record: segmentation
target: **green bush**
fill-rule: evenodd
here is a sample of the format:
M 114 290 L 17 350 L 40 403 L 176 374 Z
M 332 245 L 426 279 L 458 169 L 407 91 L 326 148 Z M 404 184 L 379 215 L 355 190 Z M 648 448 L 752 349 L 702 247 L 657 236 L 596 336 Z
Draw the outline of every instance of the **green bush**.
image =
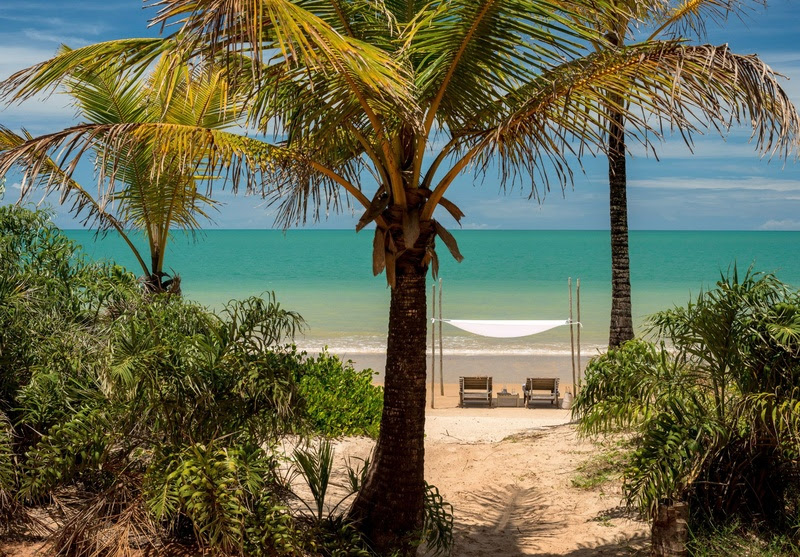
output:
M 23 405 L 41 417 L 34 425 L 44 427 L 58 419 L 58 413 L 70 400 L 62 388 L 73 388 L 73 381 L 84 382 L 86 369 L 97 365 L 104 352 L 103 335 L 113 308 L 125 305 L 130 298 L 138 296 L 136 278 L 113 264 L 89 262 L 76 244 L 54 226 L 49 211 L 32 211 L 16 206 L 0 206 L 0 411 L 7 413 L 12 422 L 16 422 L 20 405 L 16 399 L 29 385 L 37 374 L 57 374 L 42 393 L 47 399 L 36 400 L 34 394 L 29 393 L 29 404 Z M 26 429 L 23 433 L 25 437 L 32 432 Z
M 352 381 L 353 389 L 338 393 L 338 403 L 322 395 L 325 404 L 353 405 L 344 422 L 319 421 L 329 435 L 376 427 L 375 404 L 380 412 L 380 390 L 367 388 L 369 374 L 357 374 L 331 357 L 306 358 L 288 344 L 302 321 L 298 314 L 282 309 L 273 296 L 231 302 L 217 315 L 179 297 L 146 295 L 134 277 L 115 265 L 89 262 L 76 245 L 53 226 L 47 213 L 0 206 L 0 521 L 6 529 L 25 520 L 25 506 L 46 504 L 68 492 L 70 509 L 48 540 L 48 553 L 84 555 L 119 554 L 161 539 L 190 541 L 214 554 L 255 555 L 360 554 L 363 546 L 351 524 L 321 529 L 289 511 L 286 487 L 278 470 L 283 457 L 275 448 L 278 439 L 289 433 L 313 431 L 310 406 L 317 403 L 324 374 L 330 373 L 343 382 Z M 358 408 L 357 401 L 366 391 L 366 407 Z
M 655 314 L 650 321 L 656 344 L 635 340 L 593 360 L 587 369 L 586 382 L 573 407 L 583 433 L 601 433 L 628 427 L 636 433 L 632 455 L 625 474 L 624 489 L 629 505 L 651 516 L 660 502 L 689 501 L 692 527 L 699 529 L 733 523 L 781 532 L 797 540 L 800 480 L 800 293 L 788 289 L 772 275 L 749 272 L 740 278 L 735 268 L 730 275 L 722 277 L 715 289 L 702 293 L 687 305 Z
M 377 437 L 383 406 L 383 390 L 372 384 L 372 377 L 377 374 L 370 369 L 355 371 L 351 361 L 343 362 L 336 356 L 324 352 L 315 357 L 304 357 L 302 365 L 298 369 L 298 377 L 300 396 L 305 402 L 311 427 L 314 433 L 327 436 L 358 435 Z

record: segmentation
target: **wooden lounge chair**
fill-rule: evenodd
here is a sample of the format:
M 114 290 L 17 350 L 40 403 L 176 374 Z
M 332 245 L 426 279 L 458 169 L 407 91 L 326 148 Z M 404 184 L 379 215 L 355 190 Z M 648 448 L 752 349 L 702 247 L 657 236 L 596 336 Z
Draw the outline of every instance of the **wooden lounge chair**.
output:
M 486 403 L 490 408 L 492 403 L 492 377 L 459 377 L 459 406 L 464 407 L 467 402 L 471 402 Z
M 549 401 L 558 408 L 559 400 L 559 378 L 527 378 L 523 387 L 524 401 L 525 408 L 529 408 L 532 401 Z

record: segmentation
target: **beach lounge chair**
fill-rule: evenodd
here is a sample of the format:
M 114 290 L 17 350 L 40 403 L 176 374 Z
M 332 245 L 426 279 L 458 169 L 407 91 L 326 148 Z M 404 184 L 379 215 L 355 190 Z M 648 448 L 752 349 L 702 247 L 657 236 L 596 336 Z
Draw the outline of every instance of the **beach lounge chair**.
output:
M 486 403 L 490 408 L 492 403 L 492 377 L 459 377 L 459 406 L 464 407 L 467 402 L 471 402 Z
M 523 385 L 524 404 L 527 409 L 533 401 L 549 401 L 558 408 L 559 402 L 559 378 L 527 378 L 524 387 Z

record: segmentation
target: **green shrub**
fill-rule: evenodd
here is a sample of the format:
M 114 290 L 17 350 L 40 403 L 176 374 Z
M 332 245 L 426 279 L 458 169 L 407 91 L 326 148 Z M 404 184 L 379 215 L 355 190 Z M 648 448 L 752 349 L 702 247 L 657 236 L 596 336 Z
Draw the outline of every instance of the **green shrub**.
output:
M 108 325 L 111 308 L 124 305 L 139 293 L 134 276 L 115 265 L 88 261 L 78 246 L 52 224 L 50 211 L 33 211 L 12 205 L 0 207 L 0 408 L 16 423 L 20 406 L 16 398 L 37 373 L 56 373 L 60 378 L 55 382 L 65 385 L 98 362 L 104 352 L 102 333 Z M 56 398 L 40 404 L 40 410 L 53 413 L 66 402 L 57 390 L 47 395 Z M 35 425 L 43 426 L 53 422 L 58 416 L 51 413 Z
M 436 487 L 425 482 L 424 515 L 422 539 L 428 552 L 434 555 L 449 555 L 453 547 L 453 534 L 454 518 L 452 505 L 444 500 Z
M 15 495 L 17 490 L 17 475 L 16 456 L 13 451 L 12 438 L 13 429 L 4 414 L 0 410 L 0 533 L 11 525 L 19 508 Z
M 376 373 L 369 369 L 355 371 L 351 361 L 343 362 L 336 356 L 324 352 L 315 357 L 305 357 L 298 371 L 298 378 L 300 395 L 305 402 L 310 423 L 314 432 L 324 436 L 362 435 L 377 437 L 383 405 L 383 393 L 381 388 L 372 384 L 372 378 Z
M 598 443 L 596 447 L 597 451 L 585 462 L 576 469 L 576 474 L 571 480 L 572 486 L 579 489 L 590 490 L 601 488 L 608 483 L 620 479 L 630 458 L 631 449 L 629 440 L 617 440 L 610 443 Z
M 800 293 L 789 290 L 772 275 L 749 272 L 741 279 L 736 271 L 721 278 L 715 289 L 702 293 L 685 308 L 679 307 L 658 313 L 650 321 L 657 345 L 634 340 L 595 359 L 587 368 L 586 382 L 573 407 L 583 433 L 601 433 L 630 427 L 636 434 L 635 448 L 625 474 L 624 489 L 628 504 L 651 516 L 659 503 L 682 500 L 690 503 L 692 527 L 736 523 L 798 535 L 798 498 L 800 478 Z
M 310 359 L 288 344 L 303 320 L 278 304 L 273 295 L 232 302 L 216 314 L 177 296 L 145 294 L 133 276 L 112 265 L 89 262 L 76 245 L 52 225 L 47 213 L 0 206 L 0 522 L 6 528 L 25 519 L 24 505 L 45 504 L 69 492 L 70 509 L 48 540 L 48 553 L 73 555 L 120 554 L 158 539 L 189 541 L 217 555 L 366 555 L 365 547 L 353 525 L 336 515 L 315 521 L 289 511 L 288 492 L 278 469 L 283 457 L 276 451 L 277 440 L 289 433 L 376 434 L 382 406 L 381 389 L 371 386 L 371 371 L 358 372 L 329 354 Z

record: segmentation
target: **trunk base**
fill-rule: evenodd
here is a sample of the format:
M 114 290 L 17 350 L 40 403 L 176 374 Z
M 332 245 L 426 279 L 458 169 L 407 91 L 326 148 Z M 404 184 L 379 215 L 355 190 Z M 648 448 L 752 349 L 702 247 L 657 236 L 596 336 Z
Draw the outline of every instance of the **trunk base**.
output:
M 687 503 L 676 503 L 671 505 L 659 504 L 653 523 L 651 533 L 651 557 L 685 557 L 689 554 L 687 548 L 688 536 L 688 514 L 689 508 Z

